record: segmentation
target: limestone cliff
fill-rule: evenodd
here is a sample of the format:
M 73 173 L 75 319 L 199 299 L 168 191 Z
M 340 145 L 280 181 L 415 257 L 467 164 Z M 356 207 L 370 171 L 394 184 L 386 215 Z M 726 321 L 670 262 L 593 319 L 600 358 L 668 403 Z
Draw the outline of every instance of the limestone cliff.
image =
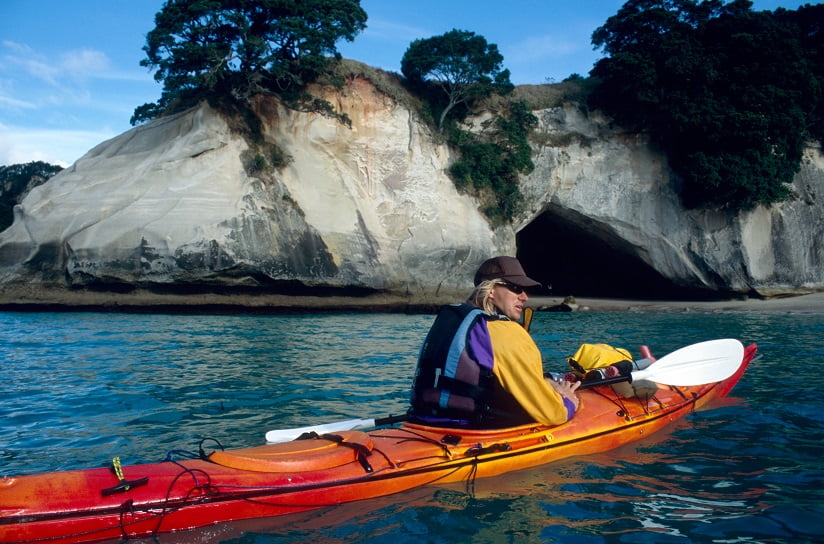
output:
M 545 138 L 535 137 L 539 141 L 567 141 L 565 146 L 536 145 L 534 153 L 535 171 L 524 180 L 524 189 L 533 208 L 517 227 L 526 228 L 543 214 L 553 218 L 552 225 L 565 225 L 579 231 L 586 231 L 620 253 L 634 257 L 677 286 L 728 293 L 755 293 L 766 296 L 824 290 L 824 207 L 819 199 L 824 195 L 824 158 L 820 146 L 810 147 L 805 152 L 801 169 L 794 179 L 792 197 L 784 203 L 738 214 L 711 210 L 686 210 L 681 206 L 676 190 L 678 181 L 669 169 L 665 157 L 650 148 L 644 137 L 615 130 L 606 119 L 596 114 L 585 116 L 577 109 L 568 107 L 537 112 Z
M 327 91 L 326 98 L 351 119 L 351 127 L 321 115 L 287 109 L 271 98 L 260 98 L 256 104 L 265 138 L 291 157 L 284 169 L 249 167 L 256 152 L 226 117 L 206 105 L 138 127 L 101 144 L 30 194 L 16 207 L 14 224 L 0 235 L 0 283 L 30 281 L 63 286 L 168 285 L 247 286 L 301 293 L 346 291 L 391 292 L 417 297 L 466 295 L 475 267 L 491 254 L 518 254 L 551 281 L 552 258 L 544 258 L 540 230 L 518 248 L 518 232 L 543 223 L 576 229 L 614 251 L 644 264 L 676 286 L 732 293 L 795 293 L 824 289 L 824 212 L 818 199 L 824 194 L 824 159 L 820 149 L 810 148 L 795 182 L 792 201 L 738 215 L 709 211 L 685 211 L 677 200 L 675 182 L 662 156 L 651 150 L 641 136 L 622 133 L 598 115 L 586 116 L 572 106 L 535 111 L 541 122 L 534 139 L 535 171 L 521 180 L 528 207 L 515 225 L 492 229 L 479 211 L 476 200 L 457 191 L 445 172 L 453 156 L 413 111 L 378 90 L 366 79 L 354 78 L 342 91 Z

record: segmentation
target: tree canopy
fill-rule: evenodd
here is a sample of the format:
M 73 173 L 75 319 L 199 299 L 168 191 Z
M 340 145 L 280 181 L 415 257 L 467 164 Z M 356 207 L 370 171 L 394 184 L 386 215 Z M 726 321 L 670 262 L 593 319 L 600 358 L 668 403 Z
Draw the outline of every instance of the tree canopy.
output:
M 597 62 L 591 74 L 597 83 L 589 104 L 605 110 L 626 128 L 649 131 L 652 140 L 666 152 L 675 171 L 683 178 L 682 198 L 687 206 L 711 205 L 740 209 L 781 201 L 789 194 L 788 186 L 799 167 L 805 139 L 822 137 L 822 112 L 824 108 L 824 35 L 824 5 L 802 7 L 798 11 L 754 12 L 750 0 L 736 0 L 726 5 L 720 0 L 628 0 L 621 9 L 593 34 L 593 44 L 609 55 Z
M 446 135 L 446 140 L 460 151 L 460 156 L 450 167 L 449 172 L 458 189 L 473 193 L 480 199 L 484 213 L 494 223 L 507 223 L 521 210 L 523 198 L 519 186 L 518 173 L 529 173 L 534 167 L 527 135 L 537 124 L 537 120 L 523 102 L 510 102 L 508 111 L 484 122 L 481 130 L 465 130 L 455 121 L 469 113 L 478 102 L 494 94 L 505 95 L 513 90 L 509 70 L 503 68 L 503 58 L 495 44 L 489 44 L 485 38 L 472 32 L 454 29 L 444 34 L 413 41 L 402 58 L 401 69 L 409 85 L 425 96 L 428 107 L 438 113 L 438 130 Z
M 488 44 L 485 38 L 472 32 L 453 29 L 445 34 L 413 41 L 401 59 L 401 72 L 412 84 L 433 83 L 445 94 L 447 102 L 441 111 L 438 127 L 442 132 L 445 119 L 456 106 L 487 97 L 494 93 L 503 94 L 509 93 L 514 87 L 509 79 L 510 71 L 502 68 L 503 58 L 495 44 Z
M 155 17 L 155 28 L 148 33 L 145 48 L 146 57 L 140 64 L 156 70 L 154 78 L 163 84 L 162 96 L 156 103 L 145 104 L 136 109 L 132 124 L 152 118 L 177 101 L 189 102 L 203 96 L 230 96 L 242 101 L 257 93 L 275 93 L 292 99 L 309 83 L 328 71 L 330 60 L 340 58 L 335 45 L 341 39 L 352 41 L 357 34 L 364 29 L 367 17 L 358 0 L 167 0 Z

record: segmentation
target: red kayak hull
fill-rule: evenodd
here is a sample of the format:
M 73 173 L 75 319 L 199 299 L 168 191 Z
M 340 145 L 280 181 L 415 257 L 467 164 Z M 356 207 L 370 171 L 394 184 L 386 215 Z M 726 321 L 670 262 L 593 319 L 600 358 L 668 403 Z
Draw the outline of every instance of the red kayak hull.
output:
M 490 431 L 447 429 L 410 424 L 394 428 L 337 433 L 333 436 L 213 453 L 206 459 L 174 461 L 123 467 L 119 476 L 111 469 L 99 468 L 0 479 L 0 543 L 25 542 L 75 543 L 145 537 L 236 520 L 271 517 L 392 494 L 421 486 L 481 478 L 549 463 L 563 458 L 611 450 L 659 430 L 708 403 L 727 395 L 739 380 L 756 352 L 756 345 L 747 346 L 738 372 L 722 382 L 692 387 L 662 387 L 650 401 L 619 398 L 607 385 L 580 392 L 581 408 L 572 420 L 555 428 L 533 425 Z

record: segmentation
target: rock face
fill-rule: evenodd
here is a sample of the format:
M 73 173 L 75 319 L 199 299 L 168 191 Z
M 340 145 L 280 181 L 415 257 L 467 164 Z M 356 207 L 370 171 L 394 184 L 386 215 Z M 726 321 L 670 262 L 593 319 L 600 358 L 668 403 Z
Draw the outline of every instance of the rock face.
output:
M 713 291 L 771 294 L 824 290 L 824 212 L 818 199 L 824 194 L 824 159 L 820 149 L 810 148 L 795 182 L 792 201 L 738 215 L 707 211 L 685 211 L 678 202 L 674 181 L 663 157 L 652 151 L 640 136 L 618 132 L 597 116 L 587 117 L 571 106 L 534 112 L 541 121 L 534 145 L 535 170 L 522 181 L 528 209 L 514 226 L 491 228 L 472 197 L 459 194 L 445 172 L 453 157 L 414 113 L 379 91 L 368 80 L 356 78 L 341 91 L 327 93 L 325 97 L 352 120 L 351 128 L 333 119 L 287 109 L 269 97 L 255 103 L 266 141 L 274 143 L 291 158 L 284 169 L 261 167 L 260 154 L 223 116 L 206 105 L 135 128 L 94 148 L 73 165 L 32 191 L 15 210 L 15 223 L 0 235 L 0 282 L 35 281 L 50 285 L 198 285 L 263 287 L 288 291 L 350 290 L 403 293 L 413 297 L 466 295 L 477 265 L 493 254 L 515 254 L 541 268 L 540 230 L 527 247 L 518 247 L 518 232 L 546 218 L 573 228 L 656 271 L 674 285 Z
M 574 108 L 537 111 L 545 137 L 538 141 L 569 141 L 565 146 L 535 146 L 535 171 L 524 180 L 524 190 L 533 209 L 518 227 L 525 228 L 543 213 L 552 217 L 554 225 L 566 225 L 578 231 L 587 231 L 619 253 L 632 256 L 679 287 L 728 293 L 756 293 L 766 296 L 814 291 L 824 289 L 824 208 L 820 199 L 824 193 L 824 158 L 820 146 L 807 148 L 799 174 L 794 179 L 792 198 L 784 203 L 738 214 L 709 210 L 684 210 L 675 191 L 677 183 L 663 156 L 653 151 L 640 135 L 622 133 L 610 128 L 609 121 L 597 115 L 586 117 Z

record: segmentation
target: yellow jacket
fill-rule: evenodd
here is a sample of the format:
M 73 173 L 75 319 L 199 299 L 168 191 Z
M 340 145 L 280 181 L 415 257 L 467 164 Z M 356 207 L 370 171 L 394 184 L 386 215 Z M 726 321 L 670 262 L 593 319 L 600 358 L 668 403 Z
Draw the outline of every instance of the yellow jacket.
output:
M 487 322 L 494 358 L 493 373 L 505 391 L 509 392 L 536 422 L 548 425 L 558 425 L 567 421 L 568 413 L 562 397 L 544 378 L 541 353 L 529 333 L 517 322 L 506 320 L 493 320 Z

